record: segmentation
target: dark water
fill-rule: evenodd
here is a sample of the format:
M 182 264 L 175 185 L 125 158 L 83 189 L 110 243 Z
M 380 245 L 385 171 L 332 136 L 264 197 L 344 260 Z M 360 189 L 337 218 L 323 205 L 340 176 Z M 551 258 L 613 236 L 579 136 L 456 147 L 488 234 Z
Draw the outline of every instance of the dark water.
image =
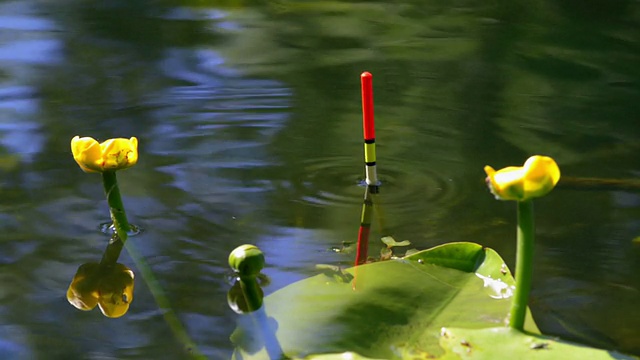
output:
M 253 6 L 241 1 L 222 1 L 218 7 L 195 1 L 0 1 L 0 338 L 0 357 L 22 359 L 184 358 L 180 341 L 163 316 L 142 276 L 136 278 L 135 299 L 127 316 L 107 319 L 96 310 L 82 313 L 66 303 L 65 292 L 79 264 L 98 260 L 108 240 L 96 228 L 109 218 L 99 176 L 81 172 L 70 155 L 69 140 L 75 135 L 99 138 L 138 136 L 140 143 L 140 164 L 118 175 L 131 221 L 147 230 L 131 240 L 151 269 L 188 336 L 209 359 L 229 358 L 232 348 L 229 338 L 236 318 L 226 302 L 229 251 L 243 243 L 257 244 L 267 255 L 268 293 L 315 272 L 315 263 L 350 265 L 354 255 L 329 252 L 328 248 L 356 239 L 363 189 L 356 184 L 363 178 L 359 75 L 364 69 L 374 73 L 379 173 L 383 183 L 380 208 L 384 214 L 374 223 L 373 240 L 389 234 L 423 248 L 451 241 L 474 241 L 494 248 L 513 266 L 515 204 L 495 201 L 484 188 L 482 167 L 521 164 L 531 153 L 554 156 L 566 177 L 638 178 L 640 141 L 640 6 L 637 1 L 490 1 L 436 1 L 378 2 L 272 1 Z M 543 332 L 640 355 L 640 244 L 631 241 L 640 235 L 640 193 L 627 190 L 563 187 L 536 203 L 538 240 L 531 308 Z M 120 260 L 137 271 L 135 262 L 125 253 Z

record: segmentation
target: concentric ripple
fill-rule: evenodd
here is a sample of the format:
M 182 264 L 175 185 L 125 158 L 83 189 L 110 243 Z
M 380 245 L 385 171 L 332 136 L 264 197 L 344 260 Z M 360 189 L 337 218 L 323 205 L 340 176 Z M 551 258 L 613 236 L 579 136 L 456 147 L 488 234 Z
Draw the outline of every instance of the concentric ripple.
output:
M 423 162 L 411 161 L 400 159 L 384 159 L 377 168 L 380 184 L 380 196 L 385 205 L 391 207 L 398 207 L 406 211 L 418 208 L 451 206 L 464 198 L 467 190 L 461 183 L 461 176 L 452 172 L 458 170 L 456 164 L 441 162 L 427 166 Z M 303 201 L 313 205 L 324 206 L 352 206 L 362 203 L 364 192 L 364 165 L 352 157 L 337 157 L 319 158 L 306 162 L 304 166 L 303 183 L 305 190 Z
M 115 234 L 115 227 L 112 222 L 104 222 L 99 225 L 99 231 L 107 235 L 112 236 Z M 136 236 L 140 234 L 144 231 L 144 229 L 138 226 L 131 224 L 130 223 L 131 228 L 127 233 L 128 237 L 131 237 Z

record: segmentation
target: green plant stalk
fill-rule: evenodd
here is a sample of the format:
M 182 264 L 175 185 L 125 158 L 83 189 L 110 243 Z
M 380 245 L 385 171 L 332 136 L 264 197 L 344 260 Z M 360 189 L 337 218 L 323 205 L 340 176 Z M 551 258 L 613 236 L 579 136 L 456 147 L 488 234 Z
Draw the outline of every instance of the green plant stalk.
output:
M 275 330 L 270 326 L 269 319 L 265 311 L 264 307 L 261 307 L 249 315 L 253 317 L 254 326 L 260 330 L 261 341 L 263 342 L 269 360 L 286 360 L 290 358 L 285 355 L 279 342 L 275 334 Z
M 125 210 L 122 201 L 117 181 L 116 172 L 114 171 L 104 171 L 102 175 L 104 191 L 106 196 L 110 211 L 111 216 L 117 236 L 124 244 L 128 237 L 128 232 L 132 229 L 127 219 Z
M 142 276 L 159 308 L 163 309 L 163 316 L 174 334 L 183 345 L 186 352 L 194 359 L 202 359 L 206 358 L 200 352 L 193 341 L 191 340 L 176 314 L 171 307 L 167 298 L 150 268 L 136 250 L 133 244 L 129 243 L 126 247 L 131 257 Z M 106 266 L 115 264 L 128 237 L 128 232 L 131 231 L 131 226 L 128 221 L 118 186 L 117 179 L 115 171 L 106 171 L 102 173 L 104 191 L 106 196 L 110 211 L 112 221 L 116 232 L 112 238 L 101 260 L 101 264 Z
M 111 216 L 116 232 L 106 250 L 101 261 L 101 264 L 107 265 L 116 263 L 128 237 L 128 233 L 131 229 L 131 225 L 129 224 L 121 197 L 118 185 L 115 171 L 106 171 L 102 173 L 104 190 L 109 207 Z M 204 359 L 204 357 L 199 351 L 195 344 L 189 337 L 177 316 L 171 307 L 166 296 L 163 291 L 150 268 L 136 250 L 131 243 L 126 246 L 131 257 L 135 263 L 157 304 L 163 311 L 163 316 L 174 334 L 184 346 L 185 351 L 194 359 Z
M 248 311 L 252 312 L 256 311 L 262 307 L 263 297 L 260 291 L 256 276 L 241 276 L 239 282 L 248 307 Z
M 126 248 L 131 258 L 140 272 L 144 281 L 148 287 L 156 303 L 161 310 L 164 318 L 174 335 L 182 345 L 183 348 L 190 358 L 199 360 L 206 358 L 200 351 L 193 340 L 189 336 L 177 315 L 172 308 L 166 295 L 159 283 L 150 267 L 139 253 L 134 245 L 134 241 L 126 244 Z
M 529 295 L 531 287 L 532 278 L 534 247 L 534 231 L 533 202 L 530 200 L 518 202 L 517 217 L 517 244 L 516 267 L 515 277 L 516 285 L 510 312 L 509 326 L 519 331 L 523 331 Z
M 119 237 L 114 234 L 109 243 L 106 249 L 100 262 L 101 266 L 112 266 L 116 264 L 119 258 L 121 252 L 124 245 L 123 241 L 120 241 Z
M 260 286 L 255 275 L 249 276 L 241 276 L 239 282 L 245 299 L 247 304 L 249 314 L 253 317 L 254 325 L 258 330 L 269 360 L 288 359 L 284 354 L 281 346 L 275 335 L 275 330 L 272 329 L 269 323 L 269 319 L 263 306 L 263 296 L 260 289 Z

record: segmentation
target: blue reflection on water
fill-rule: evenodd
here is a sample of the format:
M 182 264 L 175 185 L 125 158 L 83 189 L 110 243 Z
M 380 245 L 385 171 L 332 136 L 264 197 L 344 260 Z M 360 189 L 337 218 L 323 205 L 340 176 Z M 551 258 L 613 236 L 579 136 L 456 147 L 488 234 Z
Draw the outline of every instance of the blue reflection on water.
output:
M 12 61 L 33 64 L 50 64 L 53 62 L 61 61 L 62 58 L 60 53 L 62 44 L 59 41 L 46 39 L 41 39 L 37 40 L 24 40 L 17 42 L 11 42 L 0 47 L 0 61 Z
M 14 122 L 7 124 L 0 123 L 0 145 L 4 146 L 12 153 L 21 155 L 23 160 L 30 161 L 35 154 L 39 153 L 42 149 L 42 144 L 45 137 L 39 133 L 39 128 L 38 124 L 25 121 L 18 123 Z
M 0 16 L 0 28 L 4 35 L 0 40 L 0 67 L 3 71 L 5 76 L 0 78 L 0 144 L 11 153 L 20 155 L 23 161 L 31 161 L 34 155 L 42 151 L 44 138 L 40 131 L 40 124 L 32 118 L 39 112 L 39 105 L 35 88 L 26 84 L 26 80 L 32 78 L 31 69 L 33 65 L 56 63 L 62 60 L 61 53 L 62 43 L 49 35 L 57 28 L 52 21 L 32 14 L 28 5 L 10 2 L 0 5 L 0 12 L 15 13 L 13 16 Z
M 0 358 L 5 359 L 11 359 L 28 358 L 33 357 L 33 353 L 32 353 L 28 343 L 28 332 L 20 326 L 14 325 L 2 325 L 0 328 Z

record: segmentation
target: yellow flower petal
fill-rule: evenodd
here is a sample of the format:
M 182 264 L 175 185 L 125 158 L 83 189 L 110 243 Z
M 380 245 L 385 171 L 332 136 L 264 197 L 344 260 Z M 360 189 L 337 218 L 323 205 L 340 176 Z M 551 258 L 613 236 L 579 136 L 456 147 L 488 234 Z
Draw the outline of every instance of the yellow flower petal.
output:
M 121 138 L 109 139 L 100 144 L 94 139 L 90 137 L 83 137 L 75 136 L 71 141 L 71 147 L 74 158 L 83 171 L 88 172 L 99 172 L 120 170 L 128 168 L 136 164 L 138 159 L 138 140 L 134 137 L 127 139 Z
M 120 138 L 110 139 L 99 145 L 102 151 L 103 167 L 106 170 L 118 170 L 130 167 L 136 164 L 138 156 L 137 155 L 137 138 L 133 137 L 129 139 Z
M 556 163 L 552 158 L 543 156 L 533 156 L 526 161 L 523 167 L 526 173 L 525 182 L 525 192 L 531 195 L 529 197 L 538 197 L 543 196 L 552 190 L 560 179 L 560 171 Z
M 549 157 L 536 155 L 529 158 L 522 167 L 508 167 L 495 171 L 491 166 L 485 166 L 484 170 L 487 175 L 487 183 L 492 193 L 500 200 L 508 200 L 525 201 L 536 197 L 540 197 L 545 195 L 553 189 L 559 180 L 560 176 L 560 171 L 555 161 Z
M 71 141 L 71 149 L 75 160 L 84 172 L 101 172 L 102 155 L 101 153 L 100 144 L 94 139 L 90 137 L 83 137 L 75 136 Z

